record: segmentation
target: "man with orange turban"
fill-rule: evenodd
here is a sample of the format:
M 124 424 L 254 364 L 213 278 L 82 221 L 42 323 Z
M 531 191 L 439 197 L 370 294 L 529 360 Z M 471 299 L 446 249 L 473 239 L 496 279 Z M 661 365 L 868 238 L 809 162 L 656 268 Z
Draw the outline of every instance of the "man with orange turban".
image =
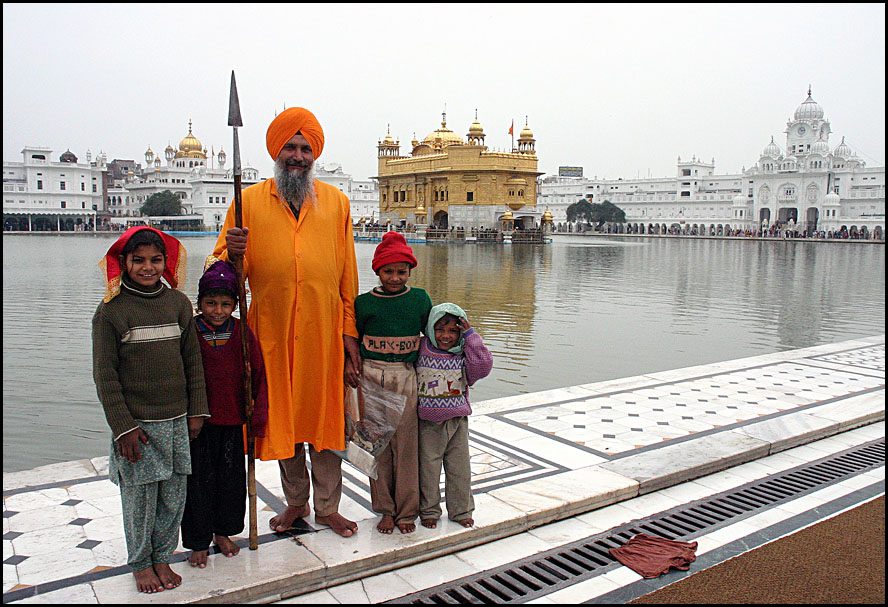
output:
M 313 164 L 323 151 L 324 133 L 316 117 L 305 108 L 292 107 L 277 115 L 268 128 L 266 138 L 267 149 L 275 164 L 275 177 L 249 187 L 242 192 L 243 229 L 235 227 L 234 206 L 230 207 L 210 260 L 241 256 L 252 297 L 247 320 L 259 340 L 266 366 L 269 408 L 266 436 L 255 439 L 260 460 L 278 460 L 287 508 L 269 521 L 272 529 L 281 533 L 291 527 L 295 519 L 309 516 L 308 497 L 312 488 L 316 522 L 329 526 L 344 538 L 357 532 L 357 524 L 338 513 L 342 489 L 341 458 L 332 451 L 344 449 L 344 374 L 356 385 L 360 361 L 353 305 L 358 283 L 349 199 L 339 189 L 314 179 Z M 304 443 L 308 443 L 311 462 L 311 483 L 307 469 Z

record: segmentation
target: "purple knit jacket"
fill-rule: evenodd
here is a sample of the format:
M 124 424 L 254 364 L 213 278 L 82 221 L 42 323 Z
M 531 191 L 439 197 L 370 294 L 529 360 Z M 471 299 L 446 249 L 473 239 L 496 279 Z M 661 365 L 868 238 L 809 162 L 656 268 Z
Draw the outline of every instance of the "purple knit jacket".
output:
M 463 353 L 455 354 L 435 348 L 425 335 L 421 341 L 418 359 L 415 364 L 418 386 L 418 418 L 439 423 L 455 417 L 468 416 L 472 412 L 469 399 L 469 388 L 478 380 L 488 375 L 492 368 L 492 357 L 479 334 L 471 328 L 464 334 Z

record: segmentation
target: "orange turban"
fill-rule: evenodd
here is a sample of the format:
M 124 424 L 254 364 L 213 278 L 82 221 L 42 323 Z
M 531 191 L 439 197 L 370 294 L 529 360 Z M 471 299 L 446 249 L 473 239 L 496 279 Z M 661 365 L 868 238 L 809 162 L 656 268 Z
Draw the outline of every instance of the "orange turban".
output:
M 321 126 L 312 112 L 304 108 L 298 107 L 293 107 L 285 110 L 276 116 L 267 129 L 266 139 L 267 149 L 273 160 L 276 160 L 283 147 L 295 134 L 300 133 L 308 142 L 316 160 L 322 154 L 324 143 L 324 134 Z

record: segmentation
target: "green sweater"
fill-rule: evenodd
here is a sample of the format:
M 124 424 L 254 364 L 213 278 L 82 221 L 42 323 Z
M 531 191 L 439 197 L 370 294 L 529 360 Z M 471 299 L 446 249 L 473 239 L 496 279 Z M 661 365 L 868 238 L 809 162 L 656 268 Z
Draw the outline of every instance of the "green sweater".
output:
M 358 296 L 355 301 L 355 314 L 362 358 L 391 362 L 415 362 L 418 356 L 420 341 L 420 331 L 424 330 L 432 305 L 431 298 L 424 289 L 407 286 L 404 291 L 393 295 L 386 294 L 374 289 Z
M 98 396 L 115 439 L 138 426 L 137 421 L 161 421 L 183 416 L 209 416 L 202 362 L 192 306 L 186 295 L 161 283 L 162 288 L 152 294 L 141 293 L 122 285 L 120 294 L 109 302 L 99 304 L 92 321 L 93 370 Z

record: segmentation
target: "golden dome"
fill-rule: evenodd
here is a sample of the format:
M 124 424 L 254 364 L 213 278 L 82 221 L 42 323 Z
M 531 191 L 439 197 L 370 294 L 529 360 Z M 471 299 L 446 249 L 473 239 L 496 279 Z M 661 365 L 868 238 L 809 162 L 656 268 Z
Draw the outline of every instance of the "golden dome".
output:
M 476 109 L 474 122 L 469 126 L 469 135 L 484 135 L 482 126 L 478 120 L 477 113 L 477 109 Z
M 521 131 L 519 137 L 519 139 L 533 139 L 533 133 L 529 126 L 525 125 L 525 126 Z
M 442 147 L 457 144 L 464 144 L 464 140 L 456 133 L 446 128 L 442 127 L 442 128 L 437 129 L 423 140 L 423 143 L 433 146 L 437 144 Z
M 446 112 L 442 117 L 441 127 L 429 134 L 422 142 L 433 147 L 442 148 L 451 145 L 461 145 L 465 144 L 465 140 L 446 126 Z
M 504 221 L 510 221 L 514 219 L 514 217 L 511 211 L 509 210 L 508 210 L 502 215 L 501 220 Z
M 188 133 L 180 142 L 178 151 L 175 156 L 178 158 L 184 157 L 201 158 L 206 158 L 206 155 L 203 151 L 203 147 L 200 141 L 192 134 L 192 123 L 190 119 Z
M 553 216 L 551 212 L 547 209 L 545 210 L 542 216 L 542 221 L 546 222 L 550 222 L 553 221 Z

